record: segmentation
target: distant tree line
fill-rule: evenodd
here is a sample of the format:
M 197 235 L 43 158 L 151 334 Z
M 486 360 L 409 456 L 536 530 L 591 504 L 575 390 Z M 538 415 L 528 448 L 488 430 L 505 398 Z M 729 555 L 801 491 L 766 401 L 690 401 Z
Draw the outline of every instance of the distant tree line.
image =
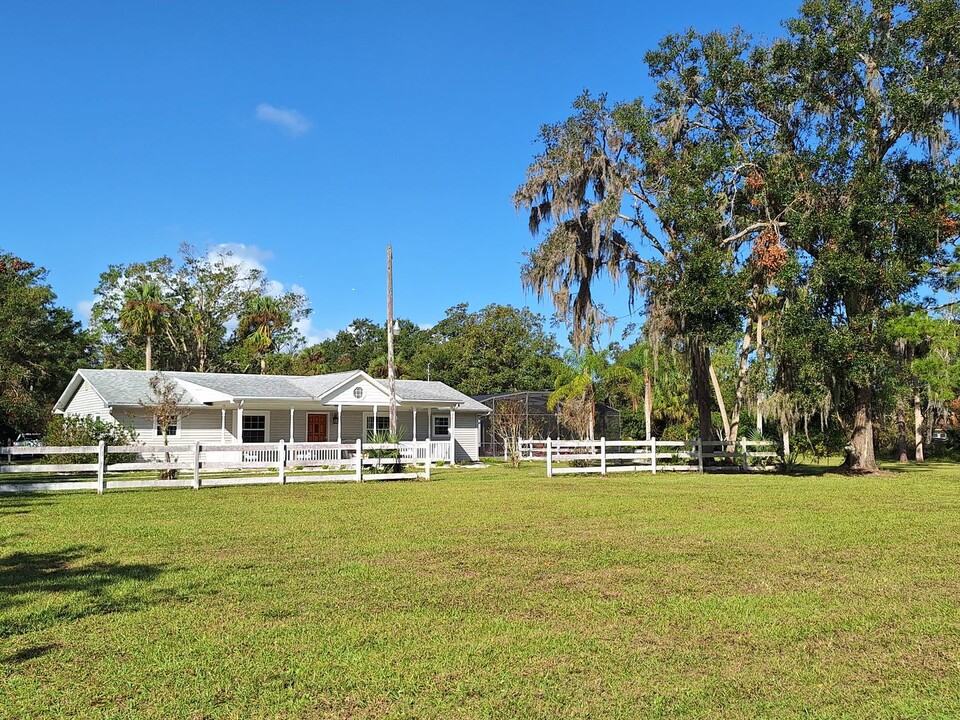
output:
M 45 282 L 46 272 L 13 255 L 0 254 L 0 393 L 0 440 L 13 438 L 20 432 L 41 432 L 48 423 L 52 406 L 77 367 L 93 367 L 180 371 L 291 374 L 318 374 L 361 369 L 376 377 L 386 377 L 386 326 L 366 318 L 357 318 L 333 337 L 308 347 L 296 324 L 310 313 L 306 296 L 298 292 L 274 293 L 263 272 L 240 263 L 230 253 L 208 253 L 184 246 L 176 259 L 165 257 L 145 262 L 111 266 L 101 275 L 88 329 L 83 330 L 70 311 L 55 305 L 56 296 Z M 539 314 L 506 305 L 490 305 L 474 312 L 465 303 L 448 309 L 443 319 L 431 327 L 421 327 L 406 318 L 396 321 L 396 369 L 399 378 L 437 380 L 469 394 L 552 388 L 558 371 L 559 347 Z

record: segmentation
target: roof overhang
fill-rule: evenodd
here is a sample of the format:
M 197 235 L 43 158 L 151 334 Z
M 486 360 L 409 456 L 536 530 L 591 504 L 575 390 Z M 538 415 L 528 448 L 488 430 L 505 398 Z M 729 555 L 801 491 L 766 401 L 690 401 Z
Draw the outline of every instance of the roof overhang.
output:
M 234 398 L 229 395 L 195 383 L 178 378 L 174 378 L 175 382 L 187 392 L 200 404 L 225 403 L 230 403 L 234 402 Z
M 91 384 L 83 374 L 81 370 L 76 370 L 73 376 L 65 389 L 54 405 L 53 410 L 53 414 L 63 414 L 67 405 L 79 389 L 83 382 L 87 381 L 93 391 L 101 400 L 106 407 L 110 405 L 103 396 L 92 383 Z

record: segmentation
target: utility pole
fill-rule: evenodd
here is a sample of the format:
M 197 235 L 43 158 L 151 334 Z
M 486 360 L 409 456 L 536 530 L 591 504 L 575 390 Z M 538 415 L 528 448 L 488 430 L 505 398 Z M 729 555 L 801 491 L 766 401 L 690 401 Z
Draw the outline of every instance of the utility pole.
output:
M 388 244 L 387 251 L 387 347 L 389 398 L 389 429 L 391 434 L 395 434 L 397 430 L 397 409 L 395 379 L 394 338 L 393 298 L 392 261 L 392 246 Z

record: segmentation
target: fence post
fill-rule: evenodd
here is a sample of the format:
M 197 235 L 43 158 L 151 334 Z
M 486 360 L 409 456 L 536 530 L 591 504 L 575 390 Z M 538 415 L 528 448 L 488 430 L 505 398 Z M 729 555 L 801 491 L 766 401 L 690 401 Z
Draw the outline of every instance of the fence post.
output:
M 285 469 L 286 459 L 286 449 L 284 440 L 280 440 L 278 444 L 278 472 L 280 484 L 286 484 L 286 473 Z
M 553 476 L 552 458 L 552 441 L 548 434 L 548 436 L 546 439 L 546 465 L 547 477 L 549 478 Z
M 356 474 L 356 482 L 362 482 L 363 476 L 363 455 L 362 442 L 361 438 L 357 438 L 356 443 L 355 457 L 356 463 L 355 476 Z
M 746 472 L 748 469 L 747 442 L 745 438 L 741 438 L 741 446 L 742 450 L 741 463 L 742 472 Z
M 200 442 L 194 442 L 193 467 L 193 489 L 200 489 Z
M 100 440 L 98 444 L 97 480 L 97 490 L 98 494 L 103 494 L 106 489 L 106 448 L 104 440 Z
M 703 443 L 702 438 L 698 437 L 696 443 L 698 463 L 698 472 L 702 474 L 704 471 L 704 464 Z
M 425 479 L 430 481 L 431 475 L 431 443 L 428 438 L 425 442 Z
M 652 474 L 656 475 L 657 469 L 656 439 L 655 436 L 651 436 L 650 442 L 651 462 L 651 468 Z
M 606 476 L 607 472 L 606 449 L 606 445 L 605 436 L 602 436 L 600 441 L 601 449 L 601 476 Z

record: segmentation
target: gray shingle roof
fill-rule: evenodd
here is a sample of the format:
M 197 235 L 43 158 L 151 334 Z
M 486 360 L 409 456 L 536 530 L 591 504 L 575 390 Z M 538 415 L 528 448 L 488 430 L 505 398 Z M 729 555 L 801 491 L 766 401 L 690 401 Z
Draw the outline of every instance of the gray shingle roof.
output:
M 396 386 L 397 394 L 404 400 L 413 402 L 422 401 L 447 401 L 463 403 L 459 409 L 489 412 L 489 408 L 443 383 L 435 381 L 403 380 L 396 380 Z
M 356 371 L 314 376 L 286 376 L 219 373 L 163 372 L 166 377 L 184 381 L 237 398 L 313 400 L 318 399 L 355 375 Z M 77 372 L 85 378 L 109 406 L 138 406 L 154 398 L 148 383 L 157 373 L 134 370 L 106 370 L 84 369 Z M 407 402 L 461 402 L 460 409 L 488 413 L 488 408 L 443 383 L 399 379 L 396 383 L 398 397 Z M 182 402 L 188 405 L 199 405 L 202 401 L 185 391 Z M 60 402 L 68 402 L 69 398 L 63 397 Z M 386 381 L 377 381 L 385 386 Z
M 335 373 L 313 376 L 297 376 L 290 378 L 296 385 L 310 393 L 312 397 L 321 397 L 339 385 L 357 374 L 356 370 L 345 372 Z

